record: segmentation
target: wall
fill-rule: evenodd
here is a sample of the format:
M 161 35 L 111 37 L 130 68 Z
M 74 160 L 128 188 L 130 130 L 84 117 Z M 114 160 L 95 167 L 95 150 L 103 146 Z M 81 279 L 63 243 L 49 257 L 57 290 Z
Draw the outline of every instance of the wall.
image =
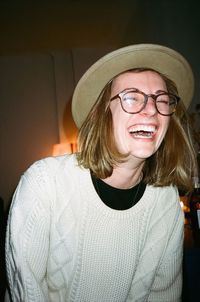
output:
M 1 144 L 0 153 L 0 187 L 0 195 L 4 202 L 6 208 L 9 205 L 12 194 L 19 180 L 20 175 L 36 160 L 47 156 L 51 156 L 53 151 L 53 145 L 59 143 L 72 142 L 76 141 L 77 129 L 73 121 L 71 114 L 71 98 L 75 85 L 84 71 L 98 58 L 110 49 L 88 49 L 77 49 L 65 51 L 55 51 L 50 53 L 9 56 L 0 56 L 0 140 Z

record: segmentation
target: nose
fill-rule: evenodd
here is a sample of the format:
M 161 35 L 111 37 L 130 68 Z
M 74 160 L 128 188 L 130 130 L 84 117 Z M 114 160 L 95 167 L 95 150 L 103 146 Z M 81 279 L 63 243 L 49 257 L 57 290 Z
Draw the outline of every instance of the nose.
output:
M 148 115 L 152 116 L 150 115 L 155 115 L 157 112 L 156 106 L 154 98 L 150 95 L 148 95 L 148 98 L 146 102 L 145 106 L 141 112 L 143 114 Z

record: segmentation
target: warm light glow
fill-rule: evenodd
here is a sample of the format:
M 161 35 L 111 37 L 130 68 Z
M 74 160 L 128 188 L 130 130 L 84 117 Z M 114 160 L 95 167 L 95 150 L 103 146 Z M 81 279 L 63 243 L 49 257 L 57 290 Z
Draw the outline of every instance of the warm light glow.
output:
M 76 143 L 63 143 L 59 144 L 54 144 L 53 147 L 53 154 L 51 155 L 55 156 L 67 154 L 69 154 L 73 153 L 77 151 L 77 147 Z
M 180 196 L 180 203 L 182 210 L 186 213 L 188 213 L 190 210 L 188 202 L 188 196 Z

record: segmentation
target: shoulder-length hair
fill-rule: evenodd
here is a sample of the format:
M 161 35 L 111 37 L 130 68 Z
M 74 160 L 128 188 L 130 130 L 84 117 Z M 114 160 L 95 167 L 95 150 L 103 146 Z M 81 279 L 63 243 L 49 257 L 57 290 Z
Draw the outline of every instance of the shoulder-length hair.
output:
M 143 181 L 147 184 L 155 186 L 162 186 L 175 185 L 181 190 L 188 191 L 192 190 L 192 176 L 194 176 L 196 167 L 196 157 L 192 140 L 192 133 L 188 115 L 185 107 L 181 99 L 175 112 L 170 118 L 169 127 L 161 145 L 157 151 L 150 157 L 146 159 L 143 169 Z M 103 179 L 110 176 L 113 171 L 113 167 L 126 160 L 128 154 L 121 154 L 118 150 L 114 139 L 113 130 L 112 115 L 109 107 L 110 103 L 112 80 L 107 85 L 90 111 L 79 132 L 78 141 L 79 151 L 77 154 L 77 158 L 80 165 L 91 170 L 96 177 Z M 173 82 L 164 75 L 154 70 L 147 68 L 137 68 L 129 71 L 134 72 L 141 72 L 150 70 L 158 73 L 165 82 L 169 93 L 178 94 L 176 86 Z

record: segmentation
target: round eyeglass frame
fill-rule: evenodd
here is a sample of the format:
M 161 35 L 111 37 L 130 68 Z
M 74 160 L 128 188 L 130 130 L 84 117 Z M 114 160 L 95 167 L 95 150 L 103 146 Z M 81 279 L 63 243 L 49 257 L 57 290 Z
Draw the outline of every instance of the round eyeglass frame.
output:
M 158 113 L 164 116 L 169 116 L 173 115 L 176 110 L 177 105 L 180 100 L 180 97 L 174 94 L 170 93 L 164 92 L 157 94 L 146 94 L 143 92 L 135 88 L 127 88 L 122 91 L 114 96 L 110 99 L 110 102 L 118 98 L 120 99 L 121 108 L 127 113 L 132 114 L 136 114 L 142 111 L 145 107 L 148 101 L 149 97 L 150 97 L 154 100 L 155 106 L 156 109 Z M 127 93 L 132 91 L 138 93 L 144 96 L 144 103 L 141 108 L 141 109 L 135 112 L 130 112 L 126 110 L 125 109 L 123 106 L 123 96 Z M 156 101 L 159 96 L 161 96 L 162 95 L 167 95 L 173 97 L 176 102 L 176 104 L 174 104 L 174 109 L 171 113 L 167 114 L 164 114 L 159 111 L 157 107 L 157 103 Z

